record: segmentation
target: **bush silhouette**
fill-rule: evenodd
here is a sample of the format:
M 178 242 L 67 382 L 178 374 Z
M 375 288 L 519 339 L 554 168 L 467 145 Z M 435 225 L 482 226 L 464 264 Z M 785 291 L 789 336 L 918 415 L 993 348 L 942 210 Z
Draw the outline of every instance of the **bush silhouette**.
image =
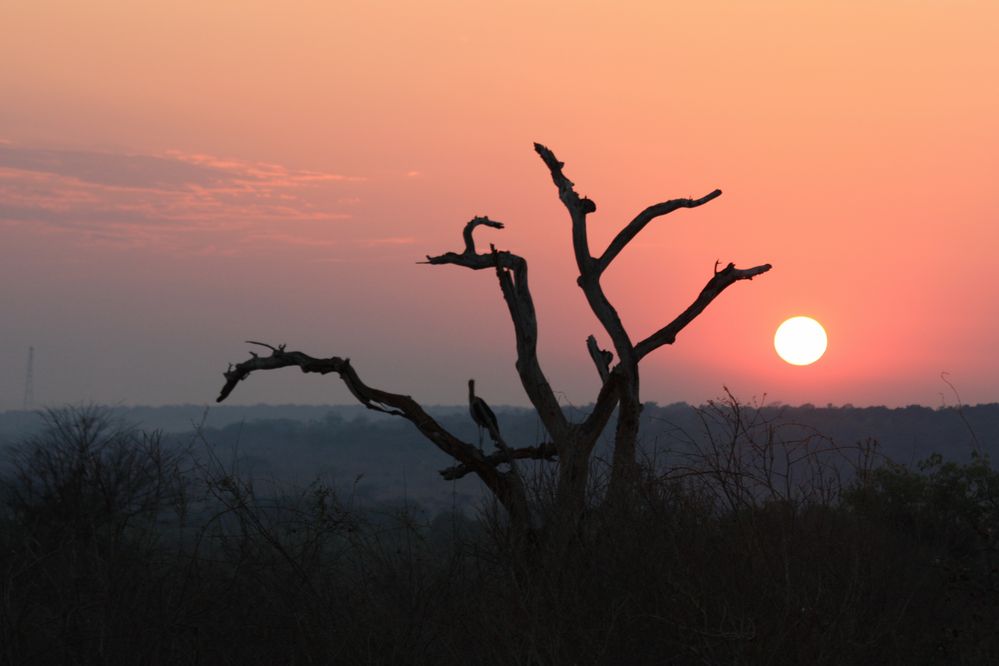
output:
M 262 483 L 223 466 L 208 445 L 201 454 L 114 420 L 95 407 L 46 412 L 45 429 L 16 448 L 0 485 L 0 662 L 14 664 L 366 663 L 601 664 L 831 664 L 994 663 L 999 655 L 996 552 L 997 478 L 984 457 L 963 465 L 932 458 L 914 470 L 887 462 L 867 468 L 852 485 L 832 494 L 825 476 L 799 477 L 800 492 L 779 496 L 755 456 L 776 457 L 787 447 L 800 452 L 800 444 L 769 437 L 757 448 L 744 436 L 703 445 L 704 457 L 688 459 L 683 476 L 660 475 L 651 464 L 643 468 L 626 506 L 592 506 L 566 548 L 537 543 L 526 551 L 500 509 L 486 507 L 475 520 L 456 514 L 424 519 L 405 506 L 362 511 L 322 480 L 300 489 Z M 542 508 L 553 479 L 543 474 L 527 481 Z M 739 449 L 739 456 L 714 456 L 723 442 Z M 734 504 L 725 500 L 727 486 L 743 491 Z

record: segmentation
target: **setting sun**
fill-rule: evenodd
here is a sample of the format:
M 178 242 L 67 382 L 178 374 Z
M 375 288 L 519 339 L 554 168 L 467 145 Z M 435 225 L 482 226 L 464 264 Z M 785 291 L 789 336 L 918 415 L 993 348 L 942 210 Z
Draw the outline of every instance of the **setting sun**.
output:
M 788 363 L 801 366 L 811 364 L 821 358 L 827 347 L 827 335 L 822 326 L 815 320 L 809 317 L 797 316 L 786 320 L 777 329 L 774 339 L 774 346 L 779 356 Z

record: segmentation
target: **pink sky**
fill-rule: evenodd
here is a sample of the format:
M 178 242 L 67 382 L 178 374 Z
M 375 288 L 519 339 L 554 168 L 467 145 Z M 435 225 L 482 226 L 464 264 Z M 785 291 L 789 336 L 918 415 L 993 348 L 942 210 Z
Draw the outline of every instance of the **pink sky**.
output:
M 206 403 L 215 399 L 226 364 L 247 358 L 246 339 L 266 340 L 318 355 L 348 356 L 368 383 L 431 403 L 461 403 L 469 376 L 491 403 L 525 404 L 514 369 L 513 335 L 494 275 L 416 264 L 425 255 L 461 249 L 461 226 L 475 214 L 502 220 L 506 230 L 479 230 L 479 239 L 526 256 L 539 315 L 542 364 L 568 404 L 587 404 L 599 386 L 583 340 L 599 328 L 575 284 L 568 220 L 532 141 L 552 147 L 580 192 L 597 201 L 590 237 L 597 251 L 636 213 L 651 203 L 723 189 L 724 196 L 696 210 L 679 211 L 652 224 L 619 258 L 604 283 L 635 339 L 646 336 L 682 311 L 710 276 L 715 261 L 775 265 L 770 274 L 732 286 L 670 346 L 647 358 L 642 368 L 644 400 L 701 402 L 730 387 L 739 397 L 822 404 L 952 404 L 955 399 L 939 376 L 946 371 L 966 403 L 999 401 L 999 294 L 992 257 L 999 244 L 999 5 L 992 1 L 700 2 L 253 2 L 12 0 L 0 9 L 0 216 L 0 410 L 20 407 L 28 345 L 34 347 L 37 402 Z M 349 402 L 338 381 L 289 371 L 254 376 L 229 399 L 235 402 Z M 828 354 L 812 367 L 791 367 L 774 355 L 771 336 L 783 318 L 810 314 L 827 326 Z

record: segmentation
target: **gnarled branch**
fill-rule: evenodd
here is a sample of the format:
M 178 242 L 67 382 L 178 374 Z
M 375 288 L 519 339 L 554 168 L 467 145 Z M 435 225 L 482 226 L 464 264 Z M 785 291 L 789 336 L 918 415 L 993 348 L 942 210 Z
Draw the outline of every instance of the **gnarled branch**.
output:
M 410 396 L 392 393 L 371 387 L 363 382 L 348 359 L 338 357 L 316 358 L 297 351 L 286 351 L 285 345 L 274 346 L 264 343 L 247 341 L 271 349 L 271 355 L 264 357 L 251 353 L 251 359 L 230 367 L 224 374 L 226 380 L 217 401 L 221 402 L 229 396 L 237 385 L 255 371 L 295 366 L 303 372 L 324 374 L 337 373 L 348 389 L 359 402 L 369 409 L 405 418 L 415 425 L 420 432 L 440 449 L 479 476 L 511 514 L 526 515 L 525 499 L 517 488 L 517 481 L 511 473 L 500 472 L 497 468 L 500 461 L 489 460 L 478 448 L 457 438 L 434 419 Z
M 538 335 L 536 313 L 528 284 L 528 265 L 526 260 L 510 253 L 498 251 L 491 245 L 492 254 L 495 258 L 496 274 L 514 326 L 517 351 L 516 366 L 523 388 L 536 409 L 550 436 L 559 441 L 570 426 L 541 367 L 537 352 Z
M 462 253 L 449 252 L 436 256 L 426 255 L 426 261 L 420 263 L 435 265 L 448 264 L 458 265 L 477 270 L 493 267 L 490 254 L 484 253 L 480 254 L 476 253 L 473 231 L 480 226 L 487 226 L 492 228 L 501 229 L 506 228 L 503 223 L 484 217 L 476 216 L 466 223 L 462 233 L 465 248 Z
M 570 210 L 576 210 L 585 215 L 596 211 L 596 203 L 585 197 L 581 197 L 574 191 L 574 183 L 566 177 L 562 171 L 564 163 L 558 160 L 550 149 L 539 143 L 535 143 L 533 147 L 548 167 L 552 175 L 553 181 L 558 188 L 560 198 Z
M 535 149 L 546 165 L 559 192 L 559 197 L 569 212 L 572 224 L 572 239 L 575 256 L 580 275 L 577 281 L 583 291 L 589 305 L 611 339 L 621 363 L 632 367 L 635 362 L 633 345 L 616 310 L 604 293 L 599 281 L 600 274 L 597 269 L 597 260 L 590 255 L 586 219 L 587 214 L 596 211 L 596 205 L 590 200 L 577 194 L 574 189 L 574 185 L 563 173 L 564 164 L 556 158 L 552 151 L 539 143 L 534 143 Z
M 559 197 L 569 212 L 572 222 L 572 234 L 573 246 L 577 262 L 581 275 L 586 275 L 590 273 L 595 261 L 589 252 L 588 239 L 586 227 L 586 216 L 596 210 L 596 203 L 585 197 L 581 197 L 574 191 L 574 183 L 565 176 L 562 170 L 564 163 L 558 160 L 550 149 L 539 143 L 535 143 L 534 148 L 548 168 L 559 193 Z
M 475 254 L 475 247 L 473 237 L 473 232 L 476 227 L 481 226 L 487 226 L 493 228 L 500 229 L 504 229 L 504 224 L 500 222 L 491 220 L 486 216 L 477 216 L 467 223 L 463 231 L 463 237 L 465 244 L 465 253 L 470 254 Z
M 491 244 L 489 253 L 476 253 L 472 239 L 472 234 L 476 227 L 483 225 L 502 229 L 501 224 L 483 217 L 476 217 L 466 224 L 463 233 L 466 246 L 463 253 L 450 252 L 436 256 L 427 256 L 427 263 L 433 265 L 453 264 L 476 270 L 494 268 L 514 326 L 517 349 L 516 367 L 523 387 L 549 433 L 553 439 L 560 440 L 569 426 L 552 389 L 540 365 L 537 353 L 537 318 L 528 280 L 528 264 L 525 259 L 511 252 L 498 250 Z
M 602 273 L 632 239 L 654 219 L 668 214 L 680 208 L 691 208 L 700 206 L 716 198 L 722 194 L 721 190 L 717 189 L 698 199 L 676 199 L 652 205 L 648 207 L 640 213 L 623 229 L 617 234 L 597 261 L 597 272 Z
M 771 270 L 772 265 L 766 264 L 746 269 L 737 269 L 733 263 L 729 263 L 725 268 L 719 271 L 716 264 L 715 273 L 702 290 L 695 301 L 671 322 L 636 345 L 636 352 L 639 359 L 658 348 L 666 344 L 671 344 L 675 341 L 677 334 L 699 315 L 717 296 L 729 286 L 740 280 L 750 280 L 756 276 Z

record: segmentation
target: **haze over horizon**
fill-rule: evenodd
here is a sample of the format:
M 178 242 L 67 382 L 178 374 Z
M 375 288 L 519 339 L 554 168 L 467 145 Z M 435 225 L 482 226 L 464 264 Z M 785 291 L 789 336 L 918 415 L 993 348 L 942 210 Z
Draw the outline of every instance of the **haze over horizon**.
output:
M 598 204 L 590 220 L 591 243 L 598 252 L 639 210 L 658 201 L 724 191 L 718 200 L 656 220 L 620 255 L 603 283 L 635 339 L 670 321 L 694 299 L 718 261 L 744 267 L 771 262 L 773 271 L 727 289 L 677 340 L 642 363 L 642 396 L 645 401 L 702 403 L 729 388 L 742 400 L 894 406 L 955 404 L 945 371 L 966 405 L 999 401 L 999 287 L 990 272 L 999 236 L 999 87 L 999 4 L 981 1 L 807 3 L 777 0 L 750 3 L 576 3 L 358 2 L 236 3 L 15 0 L 0 7 L 0 58 L 13 65 L 0 71 L 0 411 L 21 407 L 28 347 L 33 345 L 35 404 L 93 401 L 123 405 L 212 403 L 227 365 L 248 359 L 246 340 L 260 340 L 319 356 L 347 356 L 367 383 L 434 405 L 462 404 L 470 376 L 492 404 L 527 404 L 514 368 L 514 336 L 494 273 L 416 264 L 427 255 L 461 249 L 461 227 L 476 214 L 503 221 L 505 230 L 479 229 L 476 240 L 526 257 L 539 318 L 541 363 L 567 405 L 591 403 L 600 385 L 583 341 L 591 333 L 608 346 L 575 281 L 568 217 L 531 142 L 549 145 L 580 192 Z M 338 380 L 287 370 L 253 375 L 228 400 L 234 403 L 349 404 L 352 398 Z M 795 368 L 778 359 L 771 344 L 776 326 L 792 315 L 814 316 L 829 332 L 829 351 L 814 365 Z

